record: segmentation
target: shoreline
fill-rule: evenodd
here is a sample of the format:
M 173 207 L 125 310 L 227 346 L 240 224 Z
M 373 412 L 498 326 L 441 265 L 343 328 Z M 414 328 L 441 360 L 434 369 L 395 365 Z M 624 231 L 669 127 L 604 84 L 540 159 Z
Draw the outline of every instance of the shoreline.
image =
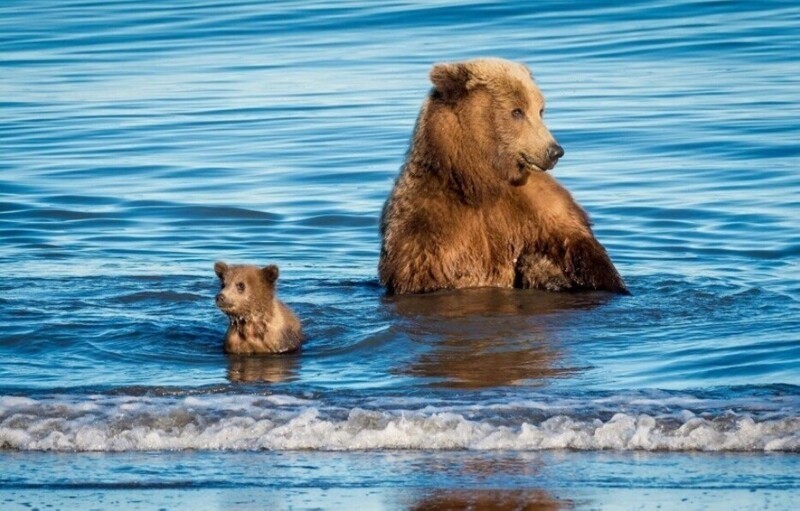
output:
M 204 451 L 124 453 L 51 453 L 0 451 L 0 459 L 4 469 L 0 491 L 3 509 L 72 509 L 78 501 L 83 508 L 152 509 L 181 507 L 195 509 L 251 509 L 255 506 L 272 509 L 443 509 L 636 509 L 668 508 L 697 509 L 789 509 L 800 495 L 800 458 L 797 454 L 589 452 L 561 451 L 544 452 L 396 451 L 339 452 L 297 451 L 226 452 Z
M 75 509 L 76 504 L 85 509 L 112 508 L 128 511 L 160 509 L 191 509 L 195 510 L 304 509 L 413 510 L 457 509 L 526 510 L 615 510 L 648 509 L 715 510 L 792 509 L 798 495 L 797 490 L 761 490 L 757 491 L 721 489 L 701 490 L 661 489 L 587 489 L 564 496 L 558 491 L 486 489 L 465 490 L 453 489 L 448 490 L 375 488 L 341 489 L 295 489 L 289 490 L 257 489 L 117 490 L 55 490 L 44 492 L 30 492 L 0 490 L 0 501 L 6 510 L 55 509 Z

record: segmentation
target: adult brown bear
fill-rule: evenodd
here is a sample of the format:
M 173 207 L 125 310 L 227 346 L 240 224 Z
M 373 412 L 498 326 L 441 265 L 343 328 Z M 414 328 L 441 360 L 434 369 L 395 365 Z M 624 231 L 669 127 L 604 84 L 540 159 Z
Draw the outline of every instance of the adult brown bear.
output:
M 479 59 L 465 62 L 434 65 L 429 76 L 434 86 L 422 107 L 405 164 L 384 207 L 381 223 L 382 245 L 379 267 L 380 280 L 390 293 L 423 293 L 441 289 L 493 286 L 565 290 L 603 290 L 625 294 L 628 290 L 601 244 L 594 237 L 588 216 L 569 194 L 548 172 L 564 153 L 543 122 L 544 100 L 525 65 L 499 59 Z

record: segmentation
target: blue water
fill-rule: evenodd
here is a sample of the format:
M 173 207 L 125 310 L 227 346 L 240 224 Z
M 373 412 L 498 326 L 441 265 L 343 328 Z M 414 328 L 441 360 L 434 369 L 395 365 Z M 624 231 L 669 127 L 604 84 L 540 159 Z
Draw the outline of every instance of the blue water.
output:
M 523 456 L 522 465 L 541 462 L 530 451 L 553 450 L 789 452 L 738 466 L 747 487 L 798 490 L 800 481 L 760 476 L 768 465 L 797 474 L 800 445 L 800 10 L 795 2 L 479 2 L 162 2 L 5 0 L 0 6 L 0 456 L 4 459 L 0 487 L 20 489 L 63 482 L 31 475 L 28 467 L 48 465 L 48 451 L 234 451 L 246 465 L 245 450 L 283 459 L 298 451 L 348 451 L 354 467 L 390 453 L 421 449 L 443 466 L 461 467 L 463 452 L 481 457 Z M 567 152 L 553 173 L 593 217 L 596 233 L 634 294 L 630 297 L 480 289 L 417 297 L 387 298 L 377 282 L 378 216 L 404 157 L 433 62 L 495 55 L 528 63 L 548 102 L 547 124 Z M 221 353 L 226 320 L 212 302 L 218 285 L 211 266 L 217 260 L 280 265 L 279 294 L 300 315 L 309 339 L 301 355 L 265 359 L 234 359 Z M 221 470 L 202 479 L 236 487 L 238 480 Z M 318 484 L 312 469 L 296 471 L 297 486 Z M 436 487 L 471 485 L 446 474 Z M 117 467 L 148 466 L 154 458 L 138 457 Z M 426 486 L 426 474 L 414 472 L 410 485 Z M 697 467 L 708 463 L 687 456 L 680 463 Z M 98 466 L 74 453 L 71 462 Z M 609 487 L 600 477 L 586 484 Z

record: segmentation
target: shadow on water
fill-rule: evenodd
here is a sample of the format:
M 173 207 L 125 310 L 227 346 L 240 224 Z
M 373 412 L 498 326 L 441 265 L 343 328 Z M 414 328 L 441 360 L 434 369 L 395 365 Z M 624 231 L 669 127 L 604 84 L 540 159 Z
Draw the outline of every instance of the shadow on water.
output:
M 607 303 L 611 296 L 603 293 L 562 294 L 507 289 L 487 288 L 451 291 L 426 295 L 388 297 L 384 302 L 399 315 L 397 328 L 405 333 L 411 342 L 422 346 L 425 351 L 405 366 L 396 370 L 401 374 L 429 379 L 432 385 L 454 388 L 482 388 L 512 385 L 544 385 L 549 379 L 569 376 L 579 369 L 564 366 L 562 349 L 558 334 L 559 316 L 569 317 Z

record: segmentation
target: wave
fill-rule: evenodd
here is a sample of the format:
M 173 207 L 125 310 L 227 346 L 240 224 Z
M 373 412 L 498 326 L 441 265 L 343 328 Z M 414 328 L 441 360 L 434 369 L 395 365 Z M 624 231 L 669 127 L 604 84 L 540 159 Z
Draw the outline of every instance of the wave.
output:
M 283 395 L 206 395 L 178 398 L 121 396 L 57 397 L 34 399 L 22 397 L 0 397 L 0 448 L 18 450 L 67 451 L 294 450 L 330 450 L 334 451 L 399 449 L 452 450 L 544 450 L 563 449 L 582 450 L 800 452 L 800 416 L 727 410 L 711 414 L 673 407 L 668 413 L 638 413 L 633 411 L 568 413 L 530 405 L 524 410 L 519 403 L 503 410 L 490 406 L 490 416 L 473 407 L 439 407 L 427 405 L 419 409 L 370 410 L 357 407 L 329 407 L 313 400 Z M 665 409 L 665 402 L 655 408 Z

